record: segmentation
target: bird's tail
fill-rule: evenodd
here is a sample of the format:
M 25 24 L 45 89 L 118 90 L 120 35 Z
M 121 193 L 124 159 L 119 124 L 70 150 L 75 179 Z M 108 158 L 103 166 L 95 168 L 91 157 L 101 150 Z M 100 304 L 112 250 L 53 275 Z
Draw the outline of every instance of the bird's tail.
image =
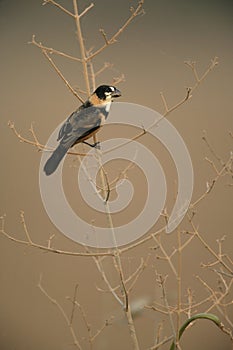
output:
M 67 151 L 67 149 L 61 145 L 59 145 L 48 160 L 47 161 L 44 167 L 44 171 L 47 176 L 52 174 L 57 168 L 59 164 L 65 155 Z

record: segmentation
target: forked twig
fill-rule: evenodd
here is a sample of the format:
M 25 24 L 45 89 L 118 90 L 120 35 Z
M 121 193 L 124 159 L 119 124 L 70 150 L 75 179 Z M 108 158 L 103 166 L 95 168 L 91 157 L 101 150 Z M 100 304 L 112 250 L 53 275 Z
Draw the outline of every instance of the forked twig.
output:
M 42 274 L 38 283 L 38 287 L 41 291 L 47 298 L 52 304 L 56 305 L 56 306 L 62 315 L 69 329 L 75 346 L 80 350 L 82 350 L 81 346 L 76 335 L 73 327 L 68 317 L 63 308 L 58 301 L 50 296 L 47 292 L 42 285 Z

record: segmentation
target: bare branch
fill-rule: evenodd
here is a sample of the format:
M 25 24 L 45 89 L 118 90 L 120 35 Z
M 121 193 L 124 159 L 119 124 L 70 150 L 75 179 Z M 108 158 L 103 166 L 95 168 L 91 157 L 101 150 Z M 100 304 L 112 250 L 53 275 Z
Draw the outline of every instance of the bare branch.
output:
M 97 330 L 97 332 L 91 337 L 91 341 L 94 342 L 94 341 L 104 330 L 104 329 L 110 325 L 112 325 L 112 322 L 114 318 L 112 316 L 110 319 L 105 321 L 105 322 L 99 330 Z
M 73 300 L 72 301 L 72 310 L 70 318 L 70 325 L 72 325 L 74 316 L 75 308 L 75 304 L 77 296 L 77 294 L 78 284 L 75 285 Z
M 109 251 L 107 252 L 92 253 L 80 252 L 74 252 L 57 249 L 53 248 L 49 246 L 44 246 L 36 243 L 32 241 L 28 233 L 27 229 L 27 227 L 25 232 L 25 228 L 26 226 L 25 224 L 25 220 L 21 223 L 23 223 L 25 233 L 27 237 L 27 240 L 21 240 L 16 238 L 10 234 L 5 231 L 4 227 L 5 217 L 0 218 L 1 222 L 1 226 L 0 233 L 4 235 L 5 237 L 14 242 L 20 244 L 27 246 L 33 247 L 44 251 L 63 255 L 76 256 L 94 257 L 103 256 L 114 256 L 114 253 Z
M 221 170 L 219 171 L 218 172 L 216 168 L 217 173 L 216 177 L 213 179 L 212 180 L 208 185 L 206 190 L 195 202 L 191 203 L 190 208 L 191 209 L 192 209 L 198 205 L 196 204 L 198 204 L 210 193 L 214 186 L 220 178 L 224 173 L 227 168 L 231 165 L 233 161 L 231 155 L 227 162 L 223 165 Z
M 202 139 L 206 144 L 208 148 L 211 153 L 218 161 L 221 165 L 224 165 L 223 161 L 221 159 L 216 153 L 213 148 L 210 144 L 208 140 L 206 135 L 206 131 L 203 131 L 203 134 Z
M 47 148 L 43 145 L 39 143 L 38 142 L 38 141 L 34 139 L 34 141 L 31 141 L 21 136 L 16 129 L 13 122 L 9 121 L 8 124 L 9 127 L 14 133 L 20 141 L 20 142 L 24 142 L 25 143 L 30 144 L 36 147 L 39 151 L 44 149 L 51 150 L 53 149 Z
M 81 103 L 84 103 L 84 101 L 78 93 L 74 90 L 70 84 L 63 75 L 52 59 L 49 55 L 46 50 L 42 49 L 42 52 L 47 59 L 50 63 L 54 69 L 63 81 L 68 88 L 72 93 L 75 97 L 76 96 Z
M 208 244 L 201 235 L 197 229 L 193 222 L 193 220 L 190 220 L 191 225 L 195 233 L 195 235 L 203 245 L 216 260 L 217 262 L 223 266 L 226 270 L 232 274 L 233 272 L 231 268 L 226 264 L 222 257 L 217 254 Z M 190 218 L 190 215 L 187 216 Z
M 191 87 L 187 87 L 189 88 L 186 88 L 186 94 L 184 98 L 172 107 L 167 110 L 163 117 L 165 117 L 172 112 L 178 108 L 182 105 L 188 100 L 192 97 L 191 93 L 193 89 Z M 161 119 L 156 123 L 160 122 L 162 118 Z
M 118 77 L 113 77 L 113 82 L 112 83 L 113 85 L 117 85 L 122 82 L 125 82 L 125 76 L 126 75 L 122 74 Z
M 105 71 L 105 70 L 113 67 L 113 64 L 109 63 L 110 62 L 105 62 L 102 68 L 101 68 L 97 71 L 95 73 L 95 77 L 99 76 L 99 75 Z
M 56 305 L 56 306 L 62 315 L 70 331 L 75 346 L 80 350 L 82 350 L 82 349 L 76 335 L 73 327 L 69 320 L 69 319 L 65 312 L 63 308 L 58 302 L 58 301 L 50 296 L 44 288 L 41 283 L 42 281 L 42 276 L 41 274 L 40 279 L 38 285 L 38 287 L 41 291 L 47 298 L 52 304 Z
M 211 61 L 208 67 L 201 77 L 199 77 L 199 76 L 196 69 L 196 62 L 185 61 L 185 64 L 192 69 L 196 82 L 197 83 L 193 86 L 192 91 L 194 91 L 199 85 L 207 76 L 219 63 L 218 61 L 218 57 L 214 57 Z
M 83 71 L 86 87 L 86 89 L 89 96 L 91 92 L 90 90 L 90 86 L 88 74 L 87 64 L 86 53 L 86 49 L 85 49 L 83 37 L 81 28 L 80 19 L 77 1 L 75 0 L 73 0 L 73 4 L 75 17 L 75 22 L 77 30 L 77 36 L 80 47 L 81 54 L 82 58 Z
M 171 311 L 169 305 L 167 298 L 167 294 L 165 286 L 166 282 L 167 276 L 163 277 L 162 275 L 157 273 L 157 281 L 162 290 L 162 296 L 164 303 L 164 305 L 167 311 L 169 316 L 170 324 L 174 341 L 176 338 L 176 333 Z
M 21 222 L 23 226 L 23 228 L 27 238 L 30 245 L 32 244 L 32 241 L 28 231 L 27 226 L 25 221 L 24 212 L 22 211 L 20 212 Z
M 166 337 L 161 341 L 155 345 L 149 348 L 148 350 L 158 350 L 159 348 L 160 347 L 165 344 L 169 342 L 173 339 L 173 334 L 172 336 Z
M 92 3 L 84 10 L 83 11 L 80 15 L 79 13 L 79 18 L 80 18 L 85 15 L 88 11 L 94 7 L 94 4 Z
M 42 43 L 36 41 L 35 39 L 35 35 L 33 35 L 32 37 L 32 41 L 28 43 L 31 44 L 32 44 L 37 47 L 48 52 L 50 54 L 56 54 L 69 59 L 80 62 L 82 61 L 81 59 L 74 56 L 72 56 L 61 51 L 57 50 L 53 48 L 45 47 L 47 46 L 42 45 Z
M 49 3 L 50 3 L 55 6 L 57 7 L 65 13 L 72 17 L 75 17 L 74 14 L 69 11 L 58 3 L 56 1 L 52 0 L 44 0 L 43 4 L 41 5 L 45 5 Z
M 33 136 L 33 139 L 35 140 L 32 141 L 21 136 L 21 135 L 17 130 L 15 127 L 14 123 L 11 121 L 9 121 L 8 124 L 9 127 L 13 132 L 19 140 L 21 142 L 32 145 L 36 147 L 38 151 L 42 151 L 40 150 L 52 152 L 54 149 L 55 148 L 47 147 L 39 142 L 35 133 L 35 132 L 31 125 L 31 127 L 29 130 Z M 93 156 L 93 155 L 71 151 L 70 150 L 66 153 L 70 155 L 81 156 Z
M 137 7 L 135 10 L 131 11 L 131 15 L 126 21 L 120 29 L 109 39 L 107 39 L 107 36 L 103 29 L 100 30 L 100 32 L 104 38 L 105 44 L 89 56 L 88 55 L 87 60 L 91 60 L 96 56 L 102 52 L 104 50 L 110 45 L 115 43 L 117 40 L 117 39 L 128 26 L 133 20 L 136 17 L 142 13 L 142 8 L 144 1 L 145 0 L 140 0 L 138 3 Z
M 48 48 L 44 47 L 41 43 L 37 43 L 35 40 L 35 36 L 32 37 L 32 41 L 31 43 L 40 48 L 43 54 L 49 62 L 58 75 L 63 81 L 68 88 L 72 93 L 72 94 L 78 98 L 81 103 L 84 103 L 84 101 L 78 93 L 74 90 L 70 84 L 63 75 L 57 66 L 49 55 L 48 52 L 49 51 Z M 65 55 L 64 53 L 63 57 Z M 67 58 L 67 55 L 66 56 Z

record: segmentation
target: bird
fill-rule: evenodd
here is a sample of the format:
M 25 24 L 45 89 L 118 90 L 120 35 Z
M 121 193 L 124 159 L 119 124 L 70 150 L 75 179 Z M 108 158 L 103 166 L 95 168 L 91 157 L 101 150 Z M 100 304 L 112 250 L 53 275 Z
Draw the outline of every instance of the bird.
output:
M 69 116 L 60 129 L 57 140 L 59 144 L 50 157 L 46 162 L 44 166 L 44 173 L 48 176 L 55 172 L 55 171 L 66 154 L 68 150 L 76 144 L 82 142 L 92 147 L 99 147 L 99 143 L 89 144 L 86 140 L 92 136 L 104 125 L 105 121 L 108 116 L 113 99 L 121 96 L 121 92 L 114 86 L 106 85 L 102 85 L 97 88 L 83 104 Z

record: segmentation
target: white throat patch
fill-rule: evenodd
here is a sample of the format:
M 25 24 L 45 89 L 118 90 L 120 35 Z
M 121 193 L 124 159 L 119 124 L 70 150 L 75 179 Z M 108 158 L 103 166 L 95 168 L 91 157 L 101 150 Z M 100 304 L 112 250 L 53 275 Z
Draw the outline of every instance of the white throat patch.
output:
M 106 102 L 105 108 L 106 112 L 109 112 L 110 111 L 111 103 L 112 102 L 108 102 L 107 104 Z

